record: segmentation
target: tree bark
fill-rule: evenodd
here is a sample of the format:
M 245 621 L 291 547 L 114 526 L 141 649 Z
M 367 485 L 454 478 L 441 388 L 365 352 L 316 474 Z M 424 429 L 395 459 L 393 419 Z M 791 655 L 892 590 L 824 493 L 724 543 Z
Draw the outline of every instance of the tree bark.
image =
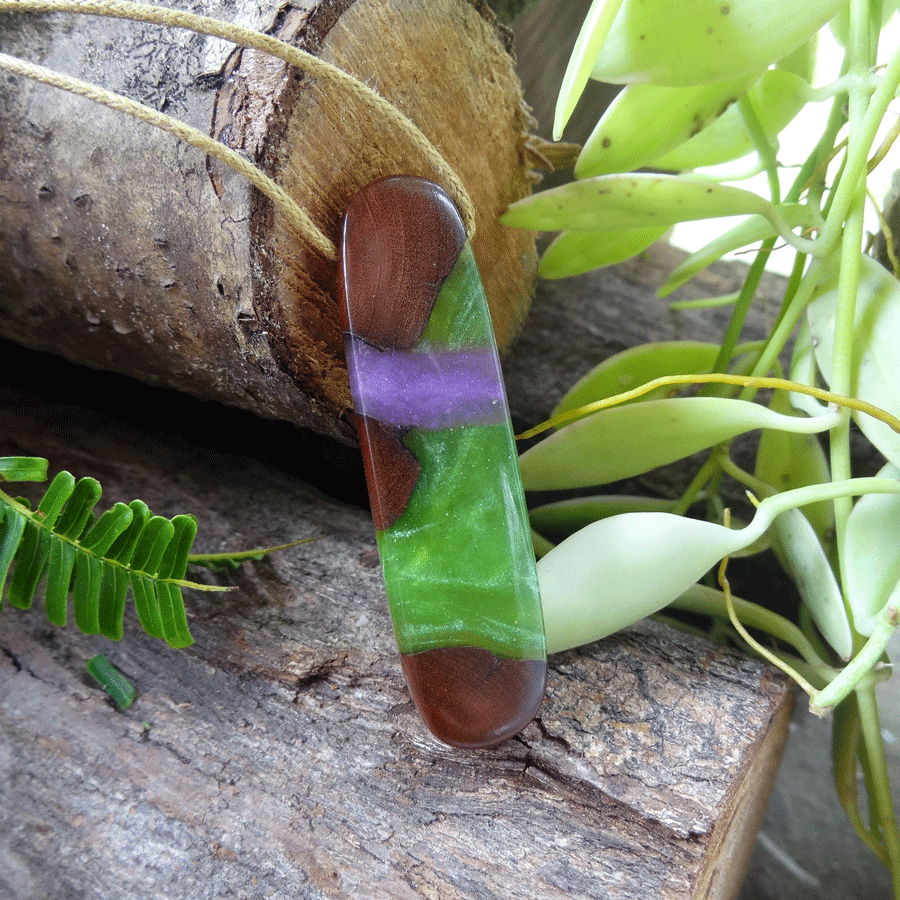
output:
M 121 644 L 49 626 L 39 603 L 29 612 L 0 610 L 0 896 L 17 899 L 223 897 L 485 900 L 539 900 L 735 898 L 786 738 L 793 693 L 781 676 L 753 659 L 647 620 L 605 641 L 551 657 L 547 697 L 536 721 L 498 750 L 471 752 L 448 749 L 429 736 L 408 699 L 395 650 L 368 513 L 331 501 L 290 475 L 245 458 L 219 454 L 80 409 L 9 390 L 0 405 L 0 454 L 45 454 L 52 466 L 101 479 L 105 504 L 140 496 L 159 514 L 196 513 L 200 524 L 199 553 L 275 544 L 306 535 L 317 540 L 215 579 L 237 587 L 231 595 L 188 593 L 187 604 L 195 646 L 178 652 L 143 635 L 130 613 Z M 117 710 L 85 672 L 85 661 L 101 651 L 136 684 L 137 700 L 128 710 Z
M 334 294 L 335 267 L 295 234 L 272 204 L 236 174 L 160 131 L 55 89 L 5 75 L 0 82 L 0 334 L 28 346 L 299 424 L 350 441 L 352 432 L 343 417 L 350 403 Z M 498 214 L 529 191 L 528 123 L 506 38 L 481 0 L 306 0 L 281 7 L 268 0 L 207 0 L 202 12 L 266 30 L 332 63 L 375 89 L 420 127 L 464 184 L 475 206 L 477 230 L 473 241 L 501 346 L 507 346 L 528 309 L 536 261 L 533 234 L 501 227 Z M 185 32 L 90 16 L 0 16 L 0 49 L 118 91 L 195 126 L 239 150 L 278 182 L 335 242 L 348 198 L 371 180 L 386 174 L 435 175 L 411 141 L 365 104 L 255 51 L 236 51 L 217 40 Z

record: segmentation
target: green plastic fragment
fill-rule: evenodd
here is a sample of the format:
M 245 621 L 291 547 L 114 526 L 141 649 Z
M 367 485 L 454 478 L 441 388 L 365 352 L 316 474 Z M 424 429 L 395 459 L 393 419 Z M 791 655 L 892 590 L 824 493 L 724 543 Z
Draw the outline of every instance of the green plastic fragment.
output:
M 101 653 L 86 662 L 88 672 L 98 681 L 117 704 L 123 708 L 129 708 L 135 698 L 135 688 L 119 670 Z

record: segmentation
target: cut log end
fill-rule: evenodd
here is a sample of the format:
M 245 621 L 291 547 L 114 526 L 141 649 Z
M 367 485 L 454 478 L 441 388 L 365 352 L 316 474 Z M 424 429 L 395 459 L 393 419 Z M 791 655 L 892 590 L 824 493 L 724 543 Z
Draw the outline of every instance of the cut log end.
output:
M 528 194 L 533 182 L 526 151 L 529 121 L 511 61 L 489 12 L 481 4 L 444 0 L 428 4 L 358 0 L 333 16 L 320 8 L 282 20 L 279 36 L 325 60 L 377 90 L 424 133 L 464 185 L 474 207 L 477 227 L 472 244 L 486 286 L 499 346 L 508 347 L 522 323 L 531 298 L 537 260 L 533 233 L 504 228 L 497 219 L 510 203 Z M 277 87 L 253 117 L 268 123 L 263 138 L 243 132 L 242 147 L 297 200 L 324 232 L 336 239 L 344 209 L 356 192 L 375 179 L 394 174 L 415 174 L 442 181 L 412 137 L 370 105 L 329 82 L 293 75 L 284 65 Z M 335 297 L 335 267 L 299 236 L 266 198 L 258 197 L 252 215 L 256 303 L 268 319 L 280 323 L 271 344 L 279 365 L 299 383 L 314 388 L 333 414 L 342 415 L 350 404 Z M 271 64 L 244 50 L 217 102 L 217 109 L 234 110 L 237 96 L 250 96 L 248 85 L 259 80 L 258 68 L 264 64 L 271 78 Z M 231 114 L 212 125 L 215 136 L 236 135 Z

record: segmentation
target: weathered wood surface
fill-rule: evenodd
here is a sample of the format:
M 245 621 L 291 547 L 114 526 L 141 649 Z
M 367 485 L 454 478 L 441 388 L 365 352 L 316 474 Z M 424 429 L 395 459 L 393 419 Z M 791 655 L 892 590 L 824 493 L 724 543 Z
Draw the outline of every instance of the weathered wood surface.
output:
M 410 705 L 395 654 L 368 514 L 325 498 L 290 474 L 243 457 L 226 456 L 93 413 L 6 389 L 0 409 L 0 453 L 40 454 L 80 475 L 94 474 L 105 486 L 104 503 L 140 495 L 159 514 L 195 511 L 201 524 L 197 550 L 217 551 L 317 535 L 318 540 L 223 577 L 238 589 L 227 595 L 189 594 L 188 604 L 195 647 L 177 652 L 141 635 L 131 614 L 120 645 L 50 627 L 40 609 L 0 611 L 0 894 L 18 900 L 124 897 L 411 898 L 649 898 L 734 897 L 784 742 L 792 695 L 782 680 L 756 661 L 647 621 L 603 642 L 553 657 L 547 698 L 538 721 L 497 751 L 472 753 L 445 748 L 427 735 Z M 85 661 L 101 650 L 138 686 L 137 702 L 126 712 L 115 709 L 85 673 Z
M 335 267 L 288 226 L 279 212 L 239 175 L 159 130 L 59 90 L 3 74 L 0 91 L 0 334 L 28 346 L 310 427 L 350 442 L 349 394 L 333 290 Z M 204 14 L 273 33 L 371 85 L 421 128 L 465 186 L 475 207 L 477 231 L 472 244 L 485 281 L 501 346 L 516 333 L 530 301 L 536 260 L 533 234 L 503 228 L 497 218 L 509 203 L 527 194 L 532 184 L 527 146 L 529 123 L 504 32 L 481 0 L 324 0 L 206 0 L 191 7 Z M 186 122 L 235 148 L 276 180 L 333 241 L 349 197 L 377 176 L 407 173 L 439 178 L 410 138 L 382 114 L 334 85 L 297 73 L 278 60 L 182 30 L 89 16 L 4 14 L 0 18 L 0 49 L 124 94 Z

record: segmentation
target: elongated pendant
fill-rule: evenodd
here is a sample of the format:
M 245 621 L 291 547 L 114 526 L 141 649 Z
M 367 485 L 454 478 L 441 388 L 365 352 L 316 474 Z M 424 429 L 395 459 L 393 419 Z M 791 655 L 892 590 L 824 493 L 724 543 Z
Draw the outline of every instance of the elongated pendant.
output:
M 502 377 L 485 296 L 463 224 L 449 197 L 435 184 L 419 177 L 396 176 L 369 184 L 350 202 L 343 223 L 339 284 L 348 369 L 389 606 L 408 687 L 425 723 L 440 740 L 457 747 L 490 748 L 517 734 L 536 715 L 543 698 L 546 674 L 545 639 L 532 545 Z

